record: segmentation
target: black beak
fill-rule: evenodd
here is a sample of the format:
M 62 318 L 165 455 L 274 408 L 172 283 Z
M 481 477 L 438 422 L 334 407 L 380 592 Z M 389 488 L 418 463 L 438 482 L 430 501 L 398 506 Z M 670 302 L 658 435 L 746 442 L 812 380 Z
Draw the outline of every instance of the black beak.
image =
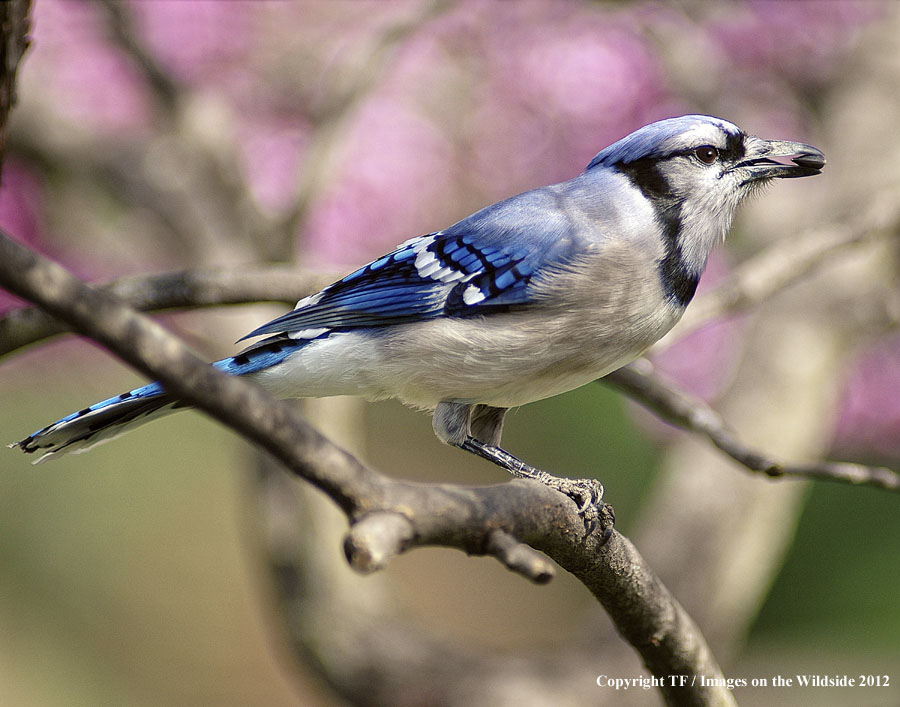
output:
M 766 140 L 750 136 L 745 139 L 745 158 L 734 168 L 746 171 L 747 177 L 743 183 L 774 178 L 791 178 L 811 176 L 819 174 L 826 163 L 825 155 L 818 148 L 802 143 L 777 140 Z

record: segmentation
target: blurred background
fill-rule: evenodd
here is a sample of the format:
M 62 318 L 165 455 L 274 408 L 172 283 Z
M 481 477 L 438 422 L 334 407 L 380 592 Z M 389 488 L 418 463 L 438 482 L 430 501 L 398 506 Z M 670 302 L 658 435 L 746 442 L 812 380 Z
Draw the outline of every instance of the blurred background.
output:
M 0 227 L 90 281 L 202 267 L 284 262 L 338 276 L 415 235 L 439 229 L 500 198 L 575 175 L 606 145 L 652 120 L 684 113 L 717 114 L 760 136 L 804 141 L 824 149 L 829 163 L 822 177 L 779 183 L 743 210 L 700 287 L 708 293 L 762 253 L 779 263 L 797 255 L 792 246 L 861 222 L 876 224 L 797 272 L 796 282 L 747 312 L 728 313 L 660 347 L 652 358 L 660 372 L 713 404 L 746 442 L 789 459 L 841 458 L 900 467 L 900 305 L 896 201 L 900 186 L 900 6 L 893 2 L 489 2 L 485 0 L 280 2 L 63 2 L 35 0 L 32 48 L 23 63 L 0 193 Z M 566 575 L 537 588 L 488 560 L 441 549 L 417 550 L 375 577 L 356 577 L 346 568 L 339 545 L 345 522 L 331 505 L 274 469 L 250 446 L 198 413 L 181 413 L 106 446 L 37 468 L 12 451 L 0 457 L 0 704 L 20 706 L 91 705 L 655 704 L 656 694 L 607 695 L 593 684 L 597 674 L 639 676 L 643 667 L 581 585 Z M 890 689 L 738 689 L 740 704 L 900 705 L 900 516 L 897 495 L 868 488 L 756 477 L 597 384 L 516 411 L 507 418 L 505 447 L 557 475 L 601 477 L 624 531 L 697 620 L 730 677 L 890 674 Z M 0 430 L 9 443 L 69 412 L 140 383 L 137 375 L 89 342 L 68 335 L 8 353 L 0 360 Z M 389 404 L 338 399 L 303 403 L 311 422 L 379 469 L 398 477 L 472 484 L 505 482 L 502 471 L 437 443 L 427 416 Z M 161 314 L 164 323 L 210 359 L 232 353 L 232 341 L 285 307 L 269 304 Z M 436 664 L 470 667 L 471 693 L 460 697 L 460 674 L 432 670 Z M 0 316 L 24 304 L 0 290 Z

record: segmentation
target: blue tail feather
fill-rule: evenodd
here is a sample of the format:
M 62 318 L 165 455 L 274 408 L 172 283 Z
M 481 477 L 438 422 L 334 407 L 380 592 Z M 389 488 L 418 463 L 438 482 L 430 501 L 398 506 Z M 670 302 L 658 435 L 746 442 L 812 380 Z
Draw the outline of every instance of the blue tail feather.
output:
M 161 383 L 153 382 L 96 403 L 71 414 L 11 445 L 27 453 L 41 452 L 42 456 L 35 463 L 42 461 L 58 453 L 78 453 L 117 436 L 141 424 L 168 414 L 184 407 L 179 401 L 166 393 Z M 279 364 L 309 341 L 275 336 L 252 345 L 239 354 L 214 362 L 213 367 L 231 375 L 248 375 Z

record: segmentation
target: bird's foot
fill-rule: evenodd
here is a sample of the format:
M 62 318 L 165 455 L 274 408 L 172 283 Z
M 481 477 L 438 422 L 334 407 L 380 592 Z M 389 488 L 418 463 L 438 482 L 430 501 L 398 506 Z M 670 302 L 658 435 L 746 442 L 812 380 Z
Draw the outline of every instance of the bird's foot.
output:
M 602 533 L 601 545 L 605 544 L 611 537 L 615 521 L 615 515 L 612 507 L 602 501 L 604 488 L 600 481 L 593 479 L 573 479 L 554 476 L 546 472 L 541 472 L 535 479 L 567 496 L 575 502 L 578 508 L 577 513 L 583 520 L 587 533 L 591 534 L 597 530 Z
M 602 501 L 604 489 L 601 483 L 595 479 L 573 479 L 557 477 L 529 465 L 498 446 L 487 444 L 469 435 L 458 446 L 465 450 L 478 455 L 502 467 L 516 477 L 535 480 L 571 498 L 577 505 L 579 514 L 582 518 L 588 535 L 593 534 L 598 528 L 602 533 L 601 544 L 605 544 L 612 535 L 615 518 L 613 508 Z

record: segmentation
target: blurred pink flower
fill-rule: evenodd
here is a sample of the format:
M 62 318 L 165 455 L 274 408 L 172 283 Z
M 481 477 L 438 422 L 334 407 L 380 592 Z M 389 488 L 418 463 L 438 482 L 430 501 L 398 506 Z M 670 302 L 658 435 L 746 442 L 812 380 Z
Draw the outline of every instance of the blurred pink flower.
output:
M 176 0 L 157 0 L 153 2 L 129 2 L 129 9 L 133 12 L 143 37 L 161 64 L 179 80 L 190 83 L 212 81 L 231 70 L 245 68 L 250 61 L 255 17 L 267 4 L 235 0 L 231 2 L 204 2 Z
M 668 104 L 661 66 L 644 37 L 632 26 L 630 10 L 616 11 L 573 4 L 547 3 L 492 3 L 484 19 L 491 24 L 482 29 L 486 70 L 481 106 L 469 124 L 477 147 L 476 169 L 485 181 L 498 179 L 497 170 L 529 175 L 529 182 L 516 185 L 517 189 L 566 178 L 585 165 L 603 146 L 667 112 Z
M 282 115 L 272 110 L 253 111 L 240 114 L 237 129 L 240 154 L 248 186 L 262 209 L 272 213 L 284 212 L 293 202 L 299 180 L 301 159 L 308 142 L 308 129 L 299 116 Z
M 736 319 L 714 321 L 689 334 L 652 358 L 655 368 L 666 377 L 676 382 L 679 386 L 708 401 L 715 399 L 727 383 L 737 363 L 740 347 L 741 323 Z M 729 269 L 719 252 L 714 252 L 698 288 L 698 294 L 711 289 L 728 276 Z
M 834 2 L 821 11 L 805 3 L 755 3 L 731 6 L 704 26 L 666 4 L 648 3 L 618 6 L 531 0 L 513 3 L 462 0 L 419 26 L 389 51 L 384 74 L 376 74 L 372 93 L 340 140 L 341 162 L 329 173 L 304 229 L 304 249 L 313 261 L 349 265 L 417 233 L 447 225 L 446 214 L 458 215 L 521 190 L 574 176 L 603 146 L 654 119 L 685 111 L 666 76 L 666 65 L 653 40 L 653 28 L 669 31 L 685 24 L 716 37 L 749 77 L 770 72 L 783 53 L 837 51 L 871 14 L 854 2 Z M 262 209 L 277 213 L 290 207 L 309 138 L 307 116 L 315 114 L 317 100 L 333 91 L 330 80 L 354 75 L 352 63 L 420 12 L 416 2 L 298 3 L 158 1 L 127 3 L 141 36 L 163 67 L 196 92 L 216 92 L 231 108 L 246 184 Z M 110 41 L 102 10 L 93 4 L 40 2 L 35 5 L 35 51 L 24 67 L 62 114 L 95 130 L 102 139 L 107 132 L 152 126 L 152 112 L 143 77 Z M 804 31 L 806 25 L 823 29 L 825 39 Z M 787 106 L 784 120 L 789 120 L 794 106 Z
M 411 237 L 447 225 L 434 222 L 433 203 L 442 201 L 442 194 L 448 187 L 450 172 L 446 166 L 450 149 L 443 136 L 433 125 L 402 104 L 384 96 L 368 101 L 343 144 L 336 184 L 326 190 L 315 206 L 305 229 L 304 248 L 313 264 L 336 266 L 354 265 Z
M 41 237 L 41 215 L 43 207 L 44 193 L 42 180 L 36 172 L 19 160 L 10 157 L 5 160 L 0 187 L 0 227 L 13 238 L 39 251 L 46 251 Z M 23 304 L 22 300 L 0 289 L 0 314 Z
M 887 4 L 875 3 L 865 0 L 833 0 L 826 2 L 815 0 L 758 0 L 744 4 L 743 11 L 731 12 L 712 21 L 708 30 L 733 60 L 735 68 L 744 71 L 767 71 L 776 76 L 807 82 L 824 80 L 832 73 L 834 63 L 853 41 L 857 30 L 886 11 Z
M 29 245 L 38 245 L 40 238 L 40 216 L 43 204 L 43 186 L 41 178 L 29 165 L 13 157 L 5 159 L 0 187 L 0 225 L 9 235 Z
M 98 5 L 80 2 L 39 2 L 34 5 L 34 47 L 23 66 L 21 92 L 43 95 L 45 100 L 52 100 L 58 113 L 76 123 L 102 131 L 125 131 L 146 126 L 150 120 L 150 102 L 142 75 L 107 38 L 107 30 L 100 18 Z
M 851 368 L 844 387 L 844 392 L 835 434 L 836 446 L 843 451 L 895 458 L 900 458 L 900 357 L 900 336 L 896 336 L 880 341 L 861 354 Z

